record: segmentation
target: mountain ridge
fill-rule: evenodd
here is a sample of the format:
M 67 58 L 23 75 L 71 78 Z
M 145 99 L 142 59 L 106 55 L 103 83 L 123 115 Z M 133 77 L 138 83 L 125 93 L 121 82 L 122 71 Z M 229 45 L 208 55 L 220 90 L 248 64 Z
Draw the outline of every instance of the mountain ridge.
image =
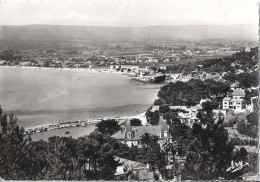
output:
M 138 41 L 161 40 L 215 40 L 219 39 L 228 40 L 258 40 L 258 30 L 257 26 L 251 24 L 231 25 L 186 25 L 174 26 L 162 25 L 138 27 L 118 27 L 96 26 L 85 26 L 63 25 L 50 25 L 33 24 L 29 25 L 0 25 L 0 40 L 2 45 L 23 44 L 21 43 L 30 44 L 44 44 L 49 42 L 47 41 L 87 41 L 91 42 L 100 41 L 118 42 L 123 41 Z

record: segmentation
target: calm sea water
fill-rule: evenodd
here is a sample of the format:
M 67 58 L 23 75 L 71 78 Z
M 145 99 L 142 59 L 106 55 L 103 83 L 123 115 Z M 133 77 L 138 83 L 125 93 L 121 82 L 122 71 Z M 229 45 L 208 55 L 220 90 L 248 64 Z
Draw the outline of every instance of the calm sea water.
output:
M 161 85 L 152 85 L 139 83 L 132 81 L 129 77 L 113 73 L 107 73 L 72 70 L 62 70 L 30 68 L 4 67 L 0 67 L 0 104 L 5 111 L 12 112 L 18 117 L 18 123 L 26 128 L 34 126 L 65 121 L 103 117 L 110 116 L 117 116 L 136 115 L 139 110 L 147 109 L 153 102 L 157 96 L 157 93 Z

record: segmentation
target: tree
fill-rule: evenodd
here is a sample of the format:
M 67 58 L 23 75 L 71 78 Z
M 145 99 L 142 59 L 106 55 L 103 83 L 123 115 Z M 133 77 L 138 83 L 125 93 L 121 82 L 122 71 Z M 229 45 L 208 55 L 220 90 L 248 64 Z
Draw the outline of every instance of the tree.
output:
M 166 113 L 170 111 L 170 109 L 169 105 L 160 105 L 159 107 L 160 113 Z
M 159 111 L 152 112 L 150 109 L 148 109 L 145 114 L 147 119 L 147 122 L 152 125 L 158 125 L 160 115 Z
M 259 115 L 258 111 L 254 111 L 256 112 L 253 112 L 247 115 L 247 119 L 248 123 L 250 123 L 252 125 L 257 125 L 258 127 L 259 119 Z
M 186 155 L 185 170 L 185 175 L 190 177 L 186 179 L 192 178 L 196 180 L 200 179 L 213 179 L 218 176 L 222 176 L 224 175 L 223 171 L 229 166 L 231 159 L 231 153 L 234 148 L 233 144 L 228 140 L 228 134 L 226 130 L 223 125 L 223 121 L 214 122 L 215 120 L 212 115 L 208 115 L 205 113 L 201 113 L 203 119 L 205 119 L 204 123 L 206 127 L 202 127 L 201 124 L 194 123 L 192 128 L 192 132 L 188 132 L 187 134 L 190 135 L 189 141 L 187 144 Z M 221 118 L 218 119 L 221 120 Z
M 135 119 L 131 119 L 130 122 L 131 126 L 141 126 L 142 121 L 139 119 L 133 118 Z
M 204 111 L 208 112 L 208 113 L 213 111 L 214 108 L 215 110 L 218 106 L 218 103 L 213 101 L 207 101 L 202 103 L 202 107 Z
M 150 148 L 152 145 L 152 138 L 150 134 L 148 133 L 144 133 L 140 138 L 140 143 L 141 143 L 143 147 L 148 148 Z
M 96 128 L 97 126 L 96 131 L 102 132 L 101 133 L 104 135 L 108 135 L 106 134 L 112 135 L 116 133 L 116 132 L 120 130 L 120 127 L 117 121 L 113 119 L 108 119 L 110 120 L 103 120 L 100 122 L 96 124 Z

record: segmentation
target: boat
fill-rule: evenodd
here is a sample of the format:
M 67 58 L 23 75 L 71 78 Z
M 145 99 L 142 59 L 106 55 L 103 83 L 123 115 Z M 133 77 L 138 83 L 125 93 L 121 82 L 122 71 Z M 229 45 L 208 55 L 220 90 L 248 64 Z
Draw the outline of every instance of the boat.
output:
M 65 134 L 69 134 L 71 132 L 67 131 L 66 130 Z

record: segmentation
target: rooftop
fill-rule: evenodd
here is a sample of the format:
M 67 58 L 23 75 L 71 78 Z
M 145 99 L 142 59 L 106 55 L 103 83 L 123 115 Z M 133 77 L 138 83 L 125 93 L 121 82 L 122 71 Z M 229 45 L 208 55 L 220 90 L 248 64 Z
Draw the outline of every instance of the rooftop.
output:
M 244 90 L 240 89 L 236 89 L 232 94 L 232 96 L 236 96 L 245 97 L 245 93 Z

